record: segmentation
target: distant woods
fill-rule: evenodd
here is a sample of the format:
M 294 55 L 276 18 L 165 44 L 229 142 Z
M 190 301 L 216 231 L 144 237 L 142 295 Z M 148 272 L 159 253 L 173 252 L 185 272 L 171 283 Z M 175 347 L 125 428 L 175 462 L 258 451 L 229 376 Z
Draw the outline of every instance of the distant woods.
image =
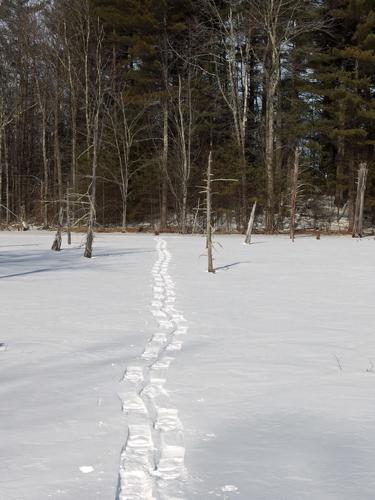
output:
M 375 128 L 375 7 L 371 0 L 112 0 L 1 0 L 0 15 L 0 226 L 31 223 L 47 228 L 57 228 L 57 245 L 63 226 L 87 227 L 90 238 L 97 226 L 148 226 L 156 230 L 206 231 L 206 194 L 201 190 L 207 176 L 207 161 L 215 178 L 233 179 L 237 182 L 217 183 L 212 201 L 212 227 L 245 232 L 256 201 L 256 224 L 268 232 L 290 230 L 292 235 L 300 227 L 315 229 L 333 228 L 347 230 L 356 235 L 375 224 L 375 185 L 374 162 Z

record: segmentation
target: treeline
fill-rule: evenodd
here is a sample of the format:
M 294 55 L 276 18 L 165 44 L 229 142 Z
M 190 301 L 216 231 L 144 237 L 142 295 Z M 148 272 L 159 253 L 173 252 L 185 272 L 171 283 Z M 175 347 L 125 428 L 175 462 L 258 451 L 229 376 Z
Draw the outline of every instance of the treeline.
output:
M 122 226 L 149 224 L 159 229 L 171 228 L 185 232 L 202 229 L 206 198 L 202 190 L 210 150 L 214 178 L 228 180 L 216 183 L 213 204 L 215 225 L 244 231 L 254 200 L 258 203 L 257 219 L 268 232 L 284 229 L 289 223 L 291 209 L 295 220 L 313 227 L 346 219 L 349 230 L 353 229 L 359 165 L 367 165 L 365 213 L 368 226 L 375 222 L 374 142 L 375 138 L 375 6 L 372 0 L 1 0 L 0 15 L 0 226 L 25 220 L 47 228 L 69 224 L 80 226 Z

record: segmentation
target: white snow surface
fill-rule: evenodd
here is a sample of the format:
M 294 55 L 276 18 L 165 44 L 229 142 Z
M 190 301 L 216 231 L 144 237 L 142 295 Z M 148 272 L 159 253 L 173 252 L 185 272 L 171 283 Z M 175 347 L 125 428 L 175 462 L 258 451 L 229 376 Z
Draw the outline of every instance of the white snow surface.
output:
M 75 500 L 114 499 L 203 500 L 213 498 L 251 500 L 371 500 L 375 499 L 375 357 L 374 284 L 375 240 L 356 240 L 346 237 L 298 237 L 294 244 L 285 237 L 255 236 L 253 245 L 245 246 L 239 236 L 216 236 L 215 275 L 206 273 L 205 240 L 200 236 L 99 234 L 95 240 L 94 260 L 83 259 L 83 235 L 74 235 L 72 247 L 55 254 L 49 250 L 54 234 L 44 232 L 2 233 L 0 242 L 0 500 Z M 147 449 L 147 467 L 138 467 L 137 461 L 144 456 Z

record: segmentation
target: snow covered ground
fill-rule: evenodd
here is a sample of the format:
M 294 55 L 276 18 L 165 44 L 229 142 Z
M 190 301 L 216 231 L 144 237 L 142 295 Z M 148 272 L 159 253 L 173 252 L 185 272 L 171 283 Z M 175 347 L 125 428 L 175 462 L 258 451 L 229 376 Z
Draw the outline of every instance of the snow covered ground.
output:
M 82 235 L 74 235 L 73 246 L 57 255 L 49 250 L 53 235 L 46 233 L 3 233 L 0 237 L 0 500 L 92 499 L 167 500 L 171 499 L 310 500 L 369 500 L 375 498 L 375 401 L 374 240 L 339 237 L 298 237 L 294 245 L 285 237 L 257 236 L 249 248 L 236 236 L 216 237 L 216 275 L 205 273 L 204 238 L 169 235 L 156 239 L 150 235 L 97 235 L 94 260 L 82 258 Z M 155 466 L 156 471 L 144 478 L 143 472 Z
M 39 500 L 64 498 L 69 500 L 114 499 L 116 493 L 120 453 L 127 435 L 118 394 L 125 368 L 141 351 L 152 329 L 150 273 L 155 259 L 155 242 L 149 237 L 128 238 L 118 235 L 107 237 L 98 236 L 96 240 L 96 258 L 90 261 L 82 257 L 81 235 L 74 235 L 74 247 L 57 254 L 49 250 L 54 235 L 46 233 L 0 233 L 0 342 L 7 343 L 7 350 L 0 353 L 0 500 Z M 93 473 L 81 472 L 80 467 L 93 467 Z

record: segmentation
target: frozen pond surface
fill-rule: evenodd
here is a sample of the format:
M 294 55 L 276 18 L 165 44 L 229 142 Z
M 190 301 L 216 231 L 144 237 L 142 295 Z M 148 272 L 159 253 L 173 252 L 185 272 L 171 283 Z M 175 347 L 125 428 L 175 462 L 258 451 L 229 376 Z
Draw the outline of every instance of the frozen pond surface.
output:
M 165 386 L 181 421 L 186 452 L 184 500 L 216 498 L 250 500 L 373 500 L 375 488 L 375 397 L 374 267 L 375 240 L 354 240 L 346 237 L 298 238 L 293 245 L 286 237 L 257 236 L 250 247 L 243 245 L 241 237 L 233 236 L 216 237 L 216 275 L 205 273 L 204 238 L 168 235 L 162 237 L 171 256 L 166 275 L 173 285 L 176 309 L 183 314 L 188 329 L 181 349 L 172 351 Z M 74 235 L 73 247 L 57 254 L 48 250 L 54 235 L 47 233 L 4 233 L 0 233 L 0 500 L 93 499 L 114 500 L 116 496 L 121 452 L 126 441 L 128 416 L 121 411 L 121 381 L 127 367 L 137 365 L 159 321 L 151 305 L 158 302 L 152 270 L 158 258 L 157 242 L 152 235 L 97 235 L 94 260 L 82 258 L 82 235 Z M 157 489 L 161 500 L 172 498 L 169 489 Z

